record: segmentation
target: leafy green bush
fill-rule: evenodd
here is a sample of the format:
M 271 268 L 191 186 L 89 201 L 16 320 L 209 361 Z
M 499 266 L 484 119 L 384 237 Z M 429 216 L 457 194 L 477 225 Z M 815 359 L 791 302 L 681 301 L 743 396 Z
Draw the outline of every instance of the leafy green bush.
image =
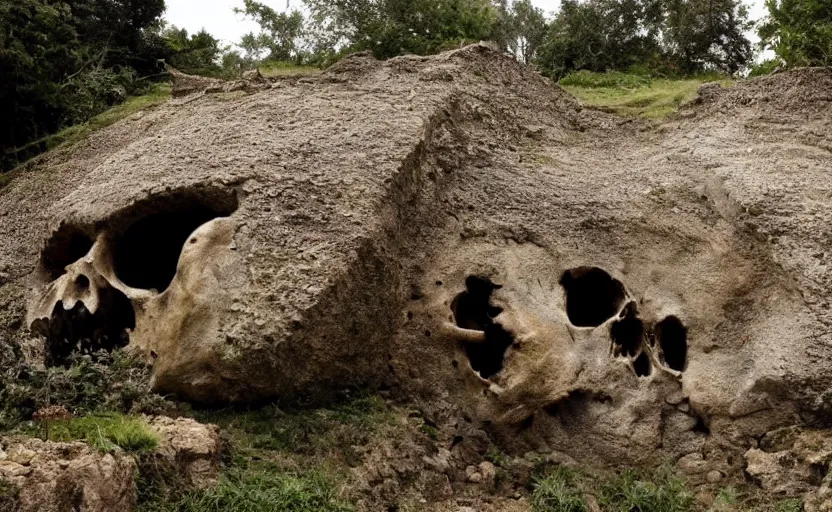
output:
M 49 439 L 55 441 L 69 441 L 82 440 L 103 453 L 118 448 L 131 453 L 150 453 L 158 446 L 158 437 L 142 419 L 115 414 L 110 415 L 94 415 L 54 422 L 49 425 Z
M 574 473 L 564 468 L 559 468 L 545 477 L 535 479 L 533 484 L 532 507 L 535 512 L 585 512 L 589 509 L 583 493 L 576 484 Z
M 146 503 L 140 506 L 140 512 L 223 512 L 227 511 L 244 512 L 350 512 L 356 509 L 338 498 L 337 491 L 331 478 L 324 473 L 316 472 L 296 474 L 247 473 L 236 472 L 222 478 L 218 485 L 204 491 L 188 493 L 167 501 Z
M 755 77 L 762 76 L 770 74 L 780 67 L 781 63 L 779 60 L 773 59 L 769 59 L 753 66 L 749 74 L 749 77 Z
M 765 0 L 769 15 L 760 26 L 758 33 L 764 47 L 768 46 L 774 50 L 777 56 L 790 66 L 828 65 L 832 64 L 832 4 L 827 0 Z
M 62 406 L 76 414 L 112 412 L 121 413 L 158 413 L 170 409 L 172 404 L 150 390 L 150 369 L 143 363 L 123 351 L 117 351 L 111 354 L 105 353 L 98 354 L 95 360 L 88 357 L 79 357 L 70 368 L 56 367 L 43 369 L 30 366 L 17 357 L 9 356 L 0 361 L 0 430 L 12 430 L 29 420 L 38 409 L 51 405 Z

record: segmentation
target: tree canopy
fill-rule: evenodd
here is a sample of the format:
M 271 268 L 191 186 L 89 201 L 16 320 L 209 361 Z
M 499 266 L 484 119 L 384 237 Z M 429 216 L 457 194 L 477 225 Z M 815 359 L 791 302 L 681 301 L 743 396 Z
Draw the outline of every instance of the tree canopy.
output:
M 832 3 L 828 0 L 765 0 L 769 15 L 759 29 L 759 33 L 763 46 L 772 48 L 778 57 L 787 64 L 793 66 L 822 65 L 832 65 Z

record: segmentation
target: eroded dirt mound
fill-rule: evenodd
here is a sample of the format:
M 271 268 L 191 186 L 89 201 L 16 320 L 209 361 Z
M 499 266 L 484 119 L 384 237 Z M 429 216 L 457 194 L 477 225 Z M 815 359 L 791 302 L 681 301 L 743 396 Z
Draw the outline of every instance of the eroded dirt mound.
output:
M 0 193 L 0 271 L 8 275 L 0 299 L 11 308 L 0 317 L 0 337 L 26 336 L 46 345 L 46 362 L 62 365 L 67 351 L 116 347 L 125 342 L 153 363 L 156 389 L 199 402 L 252 402 L 268 398 L 321 403 L 342 387 L 382 387 L 414 402 L 454 449 L 482 454 L 481 431 L 513 453 L 555 451 L 591 467 L 650 464 L 673 459 L 695 484 L 715 488 L 742 480 L 746 454 L 769 431 L 796 424 L 827 425 L 832 329 L 829 258 L 832 192 L 828 172 L 830 115 L 826 70 L 799 70 L 714 91 L 693 113 L 656 128 L 582 108 L 571 96 L 511 59 L 478 45 L 432 57 L 400 57 L 382 63 L 362 54 L 343 61 L 320 76 L 279 80 L 246 97 L 211 96 L 170 104 L 118 124 L 71 150 L 47 156 Z M 487 471 L 473 457 L 464 478 L 484 478 Z

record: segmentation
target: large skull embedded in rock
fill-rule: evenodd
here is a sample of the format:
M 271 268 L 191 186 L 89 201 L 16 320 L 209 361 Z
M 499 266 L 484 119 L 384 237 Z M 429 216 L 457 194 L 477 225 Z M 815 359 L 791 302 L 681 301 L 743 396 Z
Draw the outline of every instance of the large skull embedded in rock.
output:
M 764 125 L 745 111 L 675 121 L 660 132 L 582 108 L 570 97 L 516 62 L 477 46 L 433 57 L 403 57 L 380 63 L 366 56 L 347 59 L 318 78 L 286 79 L 250 97 L 192 98 L 117 124 L 42 182 L 24 172 L 0 198 L 3 217 L 0 263 L 14 260 L 19 276 L 31 275 L 30 326 L 44 336 L 49 364 L 63 364 L 75 354 L 126 345 L 152 361 L 155 389 L 205 403 L 267 399 L 322 400 L 344 388 L 386 386 L 421 403 L 433 421 L 461 432 L 485 425 L 516 449 L 558 449 L 586 460 L 645 462 L 675 456 L 699 472 L 739 471 L 738 452 L 769 429 L 798 421 L 824 418 L 830 351 L 827 251 L 828 198 L 818 191 L 810 201 L 786 182 L 766 146 L 750 152 L 743 141 L 765 139 L 767 133 L 743 134 Z M 793 174 L 824 184 L 820 157 L 807 150 Z M 829 115 L 821 113 L 803 135 L 821 131 Z M 20 213 L 15 206 L 35 200 L 38 213 Z M 753 177 L 766 173 L 766 188 Z
M 231 245 L 233 225 L 227 217 L 237 209 L 236 192 L 210 191 L 170 193 L 162 199 L 141 202 L 109 219 L 91 225 L 65 224 L 55 232 L 42 252 L 40 280 L 45 283 L 29 310 L 32 330 L 44 336 L 46 365 L 69 364 L 73 357 L 125 347 L 133 335 L 136 346 L 154 357 L 158 350 L 170 350 L 166 341 L 195 339 L 212 319 L 211 302 L 217 298 L 215 293 L 205 293 L 205 288 L 215 284 L 215 274 L 229 271 L 225 267 L 228 249 Z

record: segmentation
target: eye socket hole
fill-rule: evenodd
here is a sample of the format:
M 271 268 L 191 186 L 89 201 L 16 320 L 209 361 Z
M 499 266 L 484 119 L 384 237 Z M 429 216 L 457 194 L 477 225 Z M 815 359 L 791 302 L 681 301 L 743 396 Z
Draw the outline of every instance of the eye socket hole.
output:
M 598 327 L 618 313 L 626 300 L 626 292 L 623 284 L 614 278 L 602 269 L 594 267 L 579 267 L 565 271 L 560 282 L 565 291 L 567 315 L 571 323 L 578 327 Z
M 674 316 L 669 316 L 657 324 L 655 328 L 655 335 L 660 347 L 663 362 L 670 368 L 676 371 L 682 372 L 686 369 L 688 348 L 687 339 L 687 328 L 680 319 Z
M 66 273 L 65 268 L 87 255 L 93 246 L 94 242 L 86 233 L 74 226 L 63 225 L 50 239 L 41 254 L 41 262 L 44 269 L 54 281 Z
M 237 208 L 236 198 L 229 200 L 227 195 L 213 202 L 210 198 L 178 197 L 174 195 L 139 206 L 142 214 L 115 241 L 113 253 L 113 262 L 117 277 L 126 285 L 134 288 L 161 291 L 166 290 L 175 276 L 180 256 L 183 248 L 195 230 L 209 221 L 232 214 Z

